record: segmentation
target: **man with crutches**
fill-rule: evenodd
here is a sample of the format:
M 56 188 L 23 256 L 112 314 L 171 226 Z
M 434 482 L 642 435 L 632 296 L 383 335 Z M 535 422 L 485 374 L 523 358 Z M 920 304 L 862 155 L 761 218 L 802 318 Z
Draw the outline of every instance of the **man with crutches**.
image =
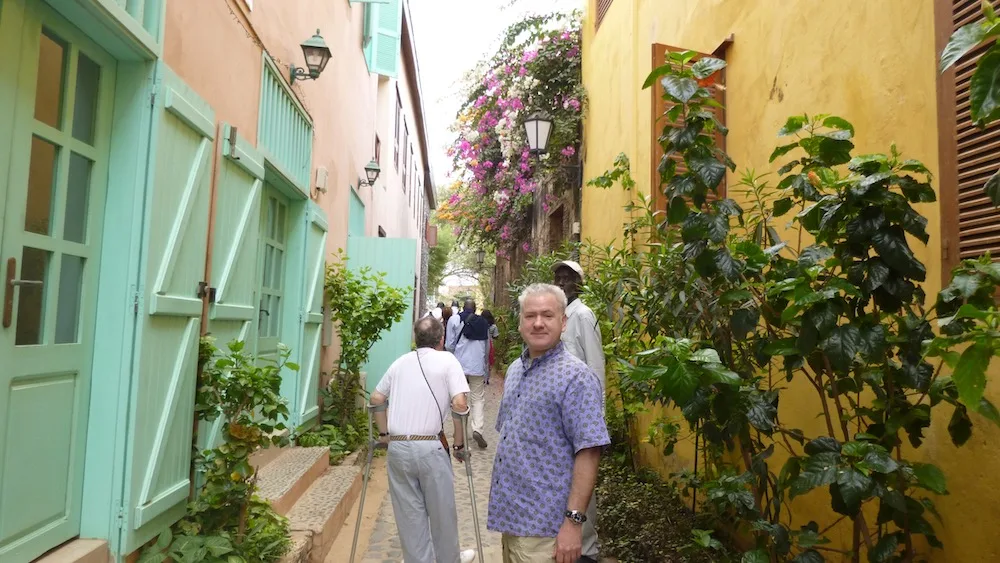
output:
M 453 355 L 443 351 L 443 325 L 433 317 L 426 317 L 417 321 L 414 328 L 417 350 L 404 355 L 390 366 L 372 394 L 371 405 L 379 435 L 379 443 L 387 445 L 389 490 L 405 563 L 470 563 L 475 557 L 475 550 L 460 551 L 453 475 L 448 444 L 443 429 L 447 411 L 464 412 L 468 410 L 467 395 L 469 388 L 462 366 Z M 464 460 L 464 429 L 459 418 L 453 418 L 456 459 Z

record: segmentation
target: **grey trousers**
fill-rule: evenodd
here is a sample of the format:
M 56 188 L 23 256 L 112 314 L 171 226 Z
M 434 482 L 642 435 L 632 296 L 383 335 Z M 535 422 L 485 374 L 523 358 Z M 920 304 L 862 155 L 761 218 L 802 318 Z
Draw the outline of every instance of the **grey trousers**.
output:
M 445 452 L 440 441 L 406 441 L 390 442 L 388 449 L 388 479 L 392 505 L 405 563 L 458 563 L 460 555 L 457 515 L 452 467 L 449 461 L 449 452 Z
M 596 559 L 599 551 L 599 539 L 595 528 L 597 519 L 597 512 L 596 489 L 592 494 L 588 507 L 585 513 L 588 520 L 582 524 L 582 544 L 581 555 Z

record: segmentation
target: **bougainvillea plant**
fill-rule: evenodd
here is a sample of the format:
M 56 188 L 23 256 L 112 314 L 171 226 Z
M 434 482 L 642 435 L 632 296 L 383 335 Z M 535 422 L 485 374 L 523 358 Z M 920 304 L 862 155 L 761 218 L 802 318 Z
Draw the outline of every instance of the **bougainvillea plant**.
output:
M 567 184 L 573 169 L 564 165 L 576 161 L 584 100 L 581 71 L 579 13 L 533 16 L 514 24 L 506 30 L 497 52 L 472 72 L 467 97 L 460 110 L 453 129 L 457 138 L 448 153 L 454 160 L 450 184 L 438 210 L 438 218 L 453 224 L 459 239 L 477 247 L 495 248 L 501 257 L 516 246 L 530 252 L 531 211 L 539 186 L 551 182 L 556 191 Z M 544 112 L 554 121 L 546 155 L 530 155 L 523 123 L 535 110 Z

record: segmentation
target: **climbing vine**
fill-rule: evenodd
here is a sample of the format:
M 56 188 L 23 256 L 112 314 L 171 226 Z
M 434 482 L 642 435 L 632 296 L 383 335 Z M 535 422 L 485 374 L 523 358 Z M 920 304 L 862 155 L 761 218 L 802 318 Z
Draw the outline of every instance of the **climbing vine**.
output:
M 452 181 L 438 210 L 438 218 L 454 224 L 460 241 L 479 248 L 496 248 L 502 257 L 518 245 L 527 253 L 530 249 L 530 217 L 533 204 L 548 206 L 548 201 L 535 201 L 535 194 L 543 183 L 552 182 L 557 188 L 567 183 L 570 169 L 563 165 L 574 160 L 578 149 L 579 131 L 585 99 L 582 84 L 580 45 L 580 13 L 528 17 L 508 28 L 495 55 L 479 66 L 453 129 L 458 137 L 449 152 L 453 159 Z M 542 110 L 554 121 L 547 154 L 531 157 L 523 124 L 528 115 Z

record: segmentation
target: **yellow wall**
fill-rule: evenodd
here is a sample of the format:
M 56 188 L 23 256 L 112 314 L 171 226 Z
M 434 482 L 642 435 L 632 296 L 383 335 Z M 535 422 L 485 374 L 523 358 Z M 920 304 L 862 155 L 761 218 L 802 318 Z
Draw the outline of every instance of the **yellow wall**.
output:
M 651 92 L 639 88 L 652 67 L 651 44 L 658 43 L 710 53 L 731 33 L 735 38 L 727 53 L 727 149 L 741 171 L 749 166 L 761 172 L 777 170 L 767 163 L 772 149 L 780 143 L 775 135 L 789 115 L 827 113 L 842 116 L 857 127 L 856 153 L 887 152 L 894 141 L 906 157 L 920 159 L 934 172 L 938 166 L 933 2 L 926 0 L 861 0 L 778 2 L 770 0 L 614 0 L 596 34 L 593 20 L 594 0 L 589 0 L 583 35 L 583 74 L 589 102 L 584 130 L 585 176 L 591 179 L 611 167 L 614 156 L 623 151 L 630 157 L 639 192 L 649 193 Z M 952 446 L 946 428 L 950 412 L 943 408 L 935 414 L 938 420 L 925 434 L 925 445 L 911 459 L 938 464 L 948 477 L 950 495 L 936 499 L 945 523 L 936 525 L 946 550 L 933 553 L 931 561 L 1000 561 L 1000 541 L 993 529 L 1000 516 L 1000 492 L 989 480 L 1000 473 L 1000 457 L 994 445 L 1000 443 L 1000 431 L 975 414 L 974 437 L 962 449 Z M 619 236 L 627 215 L 620 209 L 629 197 L 616 187 L 606 191 L 588 187 L 583 195 L 582 238 L 606 243 Z M 926 292 L 933 297 L 940 288 L 940 217 L 937 203 L 917 207 L 929 219 L 930 246 L 911 240 L 915 253 L 927 266 Z M 787 393 L 779 413 L 783 421 L 814 435 L 826 433 L 816 417 L 818 407 L 812 387 L 792 385 L 792 393 L 810 393 L 801 401 L 790 401 Z M 824 490 L 795 501 L 800 521 L 833 522 Z M 666 460 L 650 446 L 643 446 L 643 461 L 665 473 L 692 465 L 690 445 Z M 997 401 L 1000 385 L 995 380 L 987 392 Z M 738 199 L 733 188 L 739 176 L 729 174 L 730 194 Z M 849 539 L 849 530 L 843 529 L 840 538 Z M 647 423 L 659 413 L 651 413 L 642 422 Z

